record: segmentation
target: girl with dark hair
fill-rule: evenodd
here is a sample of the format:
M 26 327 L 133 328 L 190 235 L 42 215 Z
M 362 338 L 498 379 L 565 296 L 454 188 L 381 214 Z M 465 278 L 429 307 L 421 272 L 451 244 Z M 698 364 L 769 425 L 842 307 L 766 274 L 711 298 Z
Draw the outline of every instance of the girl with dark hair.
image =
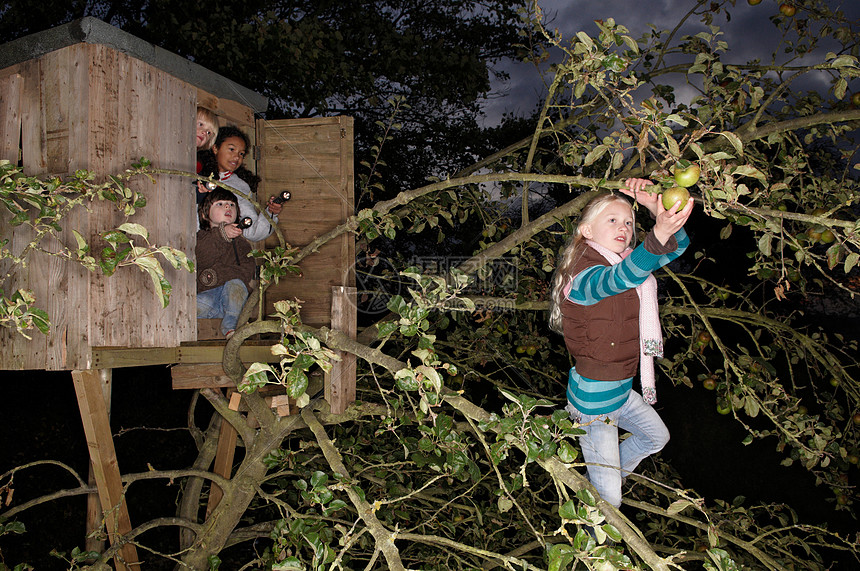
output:
M 246 197 L 256 191 L 259 178 L 242 166 L 250 143 L 244 132 L 234 125 L 228 125 L 220 128 L 212 148 L 211 154 L 205 157 L 200 174 L 204 176 L 211 176 L 235 190 L 239 205 L 239 218 L 251 218 L 251 226 L 242 230 L 237 227 L 228 230 L 229 237 L 234 238 L 241 234 L 251 242 L 263 240 L 275 230 L 267 219 L 257 211 Z M 265 206 L 276 224 L 283 205 L 276 203 L 273 196 Z M 207 191 L 205 185 L 198 182 L 198 203 L 201 195 Z M 253 183 L 253 189 L 248 183 Z

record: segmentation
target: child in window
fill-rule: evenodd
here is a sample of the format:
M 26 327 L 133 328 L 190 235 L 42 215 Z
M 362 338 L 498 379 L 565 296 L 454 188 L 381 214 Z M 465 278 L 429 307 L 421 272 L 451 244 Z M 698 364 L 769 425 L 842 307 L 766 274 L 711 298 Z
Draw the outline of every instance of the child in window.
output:
M 195 251 L 197 262 L 197 318 L 222 318 L 221 331 L 228 339 L 237 327 L 239 314 L 252 288 L 251 284 L 255 271 L 255 261 L 247 255 L 252 251 L 249 242 L 240 236 L 241 232 L 235 224 L 239 210 L 237 198 L 230 192 L 220 187 L 208 193 L 198 211 L 200 228 L 197 233 L 197 243 Z
M 212 153 L 210 150 L 217 135 L 219 121 L 217 117 L 211 110 L 198 106 L 196 117 L 196 174 L 201 174 L 206 156 Z M 197 181 L 196 185 L 197 191 L 196 196 L 198 208 L 201 205 L 209 189 L 201 183 Z
M 219 129 L 211 153 L 207 153 L 200 174 L 204 176 L 215 175 L 215 178 L 238 191 L 249 195 L 256 191 L 256 183 L 260 180 L 252 173 L 242 168 L 247 150 L 250 145 L 248 137 L 237 126 L 229 125 Z M 238 194 L 239 218 L 251 218 L 251 227 L 242 230 L 235 226 L 227 230 L 228 237 L 235 238 L 241 233 L 251 242 L 263 240 L 275 230 L 265 217 L 258 213 L 249 200 Z M 274 197 L 270 197 L 266 207 L 276 224 L 283 205 L 274 202 Z M 250 180 L 255 184 L 254 189 L 236 172 L 239 171 L 245 178 L 254 177 Z
M 218 133 L 218 118 L 211 110 L 198 106 L 196 118 L 196 148 L 198 152 L 210 150 Z

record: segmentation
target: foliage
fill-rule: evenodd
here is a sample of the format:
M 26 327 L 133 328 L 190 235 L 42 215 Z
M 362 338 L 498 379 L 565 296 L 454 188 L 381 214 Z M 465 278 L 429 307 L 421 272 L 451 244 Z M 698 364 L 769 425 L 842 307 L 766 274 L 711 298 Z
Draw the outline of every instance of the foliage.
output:
M 307 373 L 312 367 L 318 367 L 327 374 L 331 371 L 333 361 L 341 359 L 328 348 L 322 346 L 320 340 L 310 332 L 301 331 L 301 322 L 299 314 L 300 306 L 299 302 L 282 300 L 275 303 L 275 312 L 272 317 L 280 318 L 285 337 L 284 342 L 273 345 L 271 349 L 272 354 L 280 357 L 277 369 L 265 363 L 254 363 L 245 372 L 237 387 L 242 392 L 250 393 L 267 384 L 280 384 L 288 396 L 296 401 L 298 407 L 306 407 L 311 399 L 307 392 L 309 380 Z
M 850 175 L 856 147 L 850 121 L 858 115 L 844 100 L 847 81 L 860 75 L 856 55 L 825 53 L 820 63 L 804 66 L 728 63 L 728 47 L 713 19 L 723 8 L 715 6 L 704 12 L 705 31 L 682 37 L 677 49 L 663 35 L 652 34 L 650 50 L 637 47 L 625 29 L 610 19 L 596 23 L 600 33 L 594 39 L 580 32 L 568 47 L 551 38 L 569 56 L 559 67 L 547 104 L 552 120 L 570 122 L 569 111 L 578 123 L 602 121 L 606 132 L 578 128 L 554 129 L 564 161 L 575 169 L 593 169 L 607 178 L 619 178 L 640 169 L 664 187 L 674 186 L 673 167 L 695 163 L 703 174 L 697 186 L 706 215 L 725 222 L 719 236 L 726 241 L 739 228 L 749 229 L 755 247 L 747 253 L 752 277 L 774 281 L 773 300 L 785 300 L 794 286 L 807 294 L 809 271 L 853 297 L 853 271 L 860 256 L 857 215 L 857 177 Z M 844 483 L 845 459 L 856 444 L 855 428 L 848 421 L 858 405 L 856 381 L 826 345 L 826 334 L 803 335 L 766 319 L 760 303 L 741 293 L 741 302 L 704 278 L 708 261 L 717 261 L 703 251 L 695 253 L 704 271 L 682 278 L 673 275 L 682 289 L 676 303 L 691 311 L 687 328 L 675 323 L 674 332 L 694 337 L 701 331 L 713 338 L 721 359 L 697 358 L 708 374 L 725 380 L 718 387 L 720 406 L 729 409 L 748 429 L 751 437 L 775 436 L 791 452 L 786 464 L 799 460 L 833 488 L 838 504 L 849 504 Z M 845 24 L 824 5 L 809 3 L 808 28 L 777 20 L 775 24 L 799 35 L 799 47 L 789 43 L 787 53 L 810 52 L 815 46 L 814 30 L 829 30 Z M 801 378 L 823 379 L 848 377 L 846 394 L 817 389 L 813 397 L 826 413 L 828 420 L 797 413 Z M 637 106 L 632 94 L 657 77 L 678 72 L 699 92 L 689 103 L 675 103 L 674 89 L 665 85 Z M 832 82 L 832 100 L 827 102 L 818 93 L 796 94 L 787 89 L 801 74 L 824 72 Z M 663 363 L 672 377 L 685 379 L 690 353 Z M 690 54 L 690 66 L 660 66 L 671 54 Z M 733 348 L 722 339 L 737 339 L 737 335 L 748 336 L 749 343 Z M 766 73 L 777 67 L 788 77 L 774 83 Z M 750 419 L 766 417 L 770 428 L 758 429 Z M 590 101 L 584 108 L 571 106 L 570 90 L 575 101 Z M 759 284 L 750 284 L 749 291 L 761 293 Z M 693 282 L 706 293 L 691 292 Z M 664 310 L 672 313 L 675 299 Z M 825 471 L 833 462 L 841 468 Z
M 194 272 L 194 264 L 183 252 L 170 246 L 155 246 L 150 243 L 148 230 L 139 224 L 126 222 L 98 234 L 98 239 L 106 243 L 98 255 L 93 255 L 94 240 L 86 238 L 74 228 L 70 229 L 74 240 L 74 246 L 66 245 L 60 239 L 66 219 L 75 208 L 83 208 L 95 201 L 109 201 L 127 219 L 147 204 L 143 194 L 127 186 L 128 180 L 145 174 L 150 162 L 143 158 L 123 174 L 110 176 L 106 182 L 95 183 L 95 174 L 84 170 L 77 171 L 67 181 L 56 178 L 47 181 L 23 174 L 22 169 L 5 160 L 0 160 L 0 201 L 9 217 L 8 224 L 15 229 L 15 246 L 8 237 L 0 242 L 0 260 L 8 260 L 5 273 L 0 277 L 0 325 L 14 329 L 29 339 L 27 332 L 35 326 L 44 335 L 50 330 L 50 316 L 37 306 L 38 301 L 31 290 L 17 289 L 7 298 L 3 289 L 13 282 L 18 268 L 25 268 L 33 254 L 44 254 L 74 262 L 92 272 L 100 271 L 106 277 L 123 267 L 136 266 L 151 277 L 156 295 L 165 307 L 169 303 L 171 288 L 165 277 L 159 256 L 176 268 Z M 135 237 L 144 244 L 138 246 Z

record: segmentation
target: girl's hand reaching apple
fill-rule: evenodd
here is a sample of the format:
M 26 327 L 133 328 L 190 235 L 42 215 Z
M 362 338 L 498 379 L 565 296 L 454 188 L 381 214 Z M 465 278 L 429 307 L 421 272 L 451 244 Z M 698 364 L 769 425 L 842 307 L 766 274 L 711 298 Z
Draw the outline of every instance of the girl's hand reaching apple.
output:
M 667 210 L 658 196 L 657 204 L 658 212 L 655 226 L 653 230 L 655 236 L 661 244 L 665 245 L 672 236 L 685 225 L 693 210 L 694 200 L 690 197 L 685 204 L 680 204 L 677 211 L 673 210 Z
M 646 179 L 630 178 L 625 181 L 626 188 L 619 189 L 622 193 L 635 199 L 637 203 L 648 209 L 655 217 L 659 214 L 658 207 L 660 200 L 660 194 L 656 191 L 652 193 L 644 190 L 645 186 L 650 186 L 654 184 L 652 181 Z

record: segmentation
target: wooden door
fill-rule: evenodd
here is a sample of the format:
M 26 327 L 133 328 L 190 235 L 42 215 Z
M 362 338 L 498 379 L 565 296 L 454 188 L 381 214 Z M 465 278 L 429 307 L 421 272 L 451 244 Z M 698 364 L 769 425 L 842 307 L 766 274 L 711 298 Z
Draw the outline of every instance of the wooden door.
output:
M 258 173 L 263 179 L 257 196 L 262 204 L 283 190 L 291 191 L 291 199 L 285 203 L 278 223 L 287 243 L 295 247 L 302 247 L 346 221 L 354 212 L 353 133 L 353 119 L 349 117 L 323 117 L 306 119 L 257 121 Z M 344 233 L 324 245 L 300 263 L 302 277 L 289 276 L 267 290 L 265 308 L 266 315 L 272 313 L 274 301 L 297 298 L 303 301 L 302 314 L 303 323 L 314 326 L 330 325 L 332 309 L 332 286 L 354 287 L 355 240 L 353 233 Z M 274 234 L 266 240 L 267 249 L 279 245 Z

